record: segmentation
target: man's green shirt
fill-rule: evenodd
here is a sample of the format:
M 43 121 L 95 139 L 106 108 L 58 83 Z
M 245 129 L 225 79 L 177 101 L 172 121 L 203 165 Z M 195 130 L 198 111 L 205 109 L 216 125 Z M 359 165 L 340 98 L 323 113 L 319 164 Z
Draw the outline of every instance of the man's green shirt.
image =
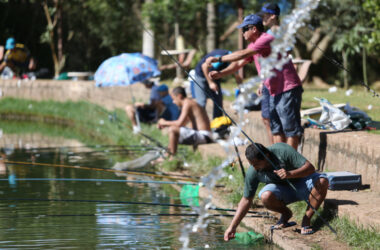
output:
M 296 169 L 301 167 L 305 164 L 307 160 L 292 147 L 285 143 L 277 143 L 267 147 L 270 152 L 275 156 L 273 163 L 275 164 L 277 169 L 283 168 L 288 171 Z M 267 184 L 272 183 L 286 183 L 282 180 L 273 172 L 274 168 L 268 171 L 256 171 L 252 164 L 248 169 L 245 180 L 244 195 L 245 198 L 253 197 L 255 195 L 259 182 L 262 182 Z

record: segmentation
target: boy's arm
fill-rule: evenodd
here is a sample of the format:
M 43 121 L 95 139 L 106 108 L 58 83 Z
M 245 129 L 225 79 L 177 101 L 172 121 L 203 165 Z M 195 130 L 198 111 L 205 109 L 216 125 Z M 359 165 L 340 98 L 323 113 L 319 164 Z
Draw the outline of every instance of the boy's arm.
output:
M 219 90 L 217 84 L 213 81 L 214 80 L 210 78 L 209 73 L 209 69 L 211 69 L 207 66 L 206 62 L 204 62 L 201 67 L 202 67 L 202 70 L 205 77 L 208 83 L 210 89 L 214 91 L 214 92 L 218 92 Z
M 185 125 L 188 121 L 189 112 L 190 108 L 190 105 L 186 100 L 181 110 L 180 116 L 177 120 L 173 121 L 169 121 L 161 118 L 158 122 L 159 129 L 160 128 L 171 126 L 175 126 L 180 127 Z

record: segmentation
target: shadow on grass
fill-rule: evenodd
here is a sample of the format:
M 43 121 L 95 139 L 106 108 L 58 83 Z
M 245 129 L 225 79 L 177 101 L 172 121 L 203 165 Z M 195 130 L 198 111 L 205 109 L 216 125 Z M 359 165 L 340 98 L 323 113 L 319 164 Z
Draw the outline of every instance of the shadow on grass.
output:
M 313 229 L 316 231 L 320 230 L 322 227 L 326 225 L 327 226 L 325 222 L 320 218 L 322 217 L 326 222 L 330 223 L 337 215 L 338 211 L 338 207 L 336 203 L 330 202 L 324 202 L 324 206 L 322 211 L 320 211 L 321 215 L 321 217 L 318 216 L 315 220 L 313 224 Z M 335 227 L 334 230 L 336 231 Z

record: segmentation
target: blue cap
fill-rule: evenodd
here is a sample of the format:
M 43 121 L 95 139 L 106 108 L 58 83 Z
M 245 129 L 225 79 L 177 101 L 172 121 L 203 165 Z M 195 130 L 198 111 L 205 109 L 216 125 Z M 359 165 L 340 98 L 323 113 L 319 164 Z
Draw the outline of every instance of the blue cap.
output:
M 157 92 L 163 92 L 168 91 L 168 86 L 165 84 L 163 84 L 159 86 L 157 90 L 159 91 Z
M 254 25 L 254 26 L 258 25 L 262 25 L 262 18 L 259 16 L 255 14 L 251 14 L 247 16 L 246 16 L 241 24 L 236 27 L 240 29 L 248 25 Z
M 280 14 L 280 9 L 278 5 L 273 3 L 268 3 L 264 5 L 261 10 L 261 11 L 257 14 L 261 16 L 266 13 L 269 14 L 273 14 L 279 16 Z
M 13 49 L 15 46 L 15 39 L 13 38 L 8 38 L 6 42 L 5 49 L 10 50 L 8 49 Z

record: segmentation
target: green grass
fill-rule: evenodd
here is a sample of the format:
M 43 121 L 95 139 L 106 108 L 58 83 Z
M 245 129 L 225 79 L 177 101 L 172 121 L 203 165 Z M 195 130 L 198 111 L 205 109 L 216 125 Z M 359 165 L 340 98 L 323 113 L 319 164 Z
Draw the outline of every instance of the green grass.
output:
M 337 239 L 355 249 L 380 249 L 380 234 L 377 230 L 373 229 L 367 229 L 363 227 L 357 225 L 346 217 L 337 217 L 334 210 L 330 208 L 319 208 L 318 211 L 325 220 L 328 221 L 331 226 L 337 233 Z M 306 210 L 307 205 L 305 201 L 300 201 L 289 205 L 289 206 L 293 212 L 294 217 L 300 224 Z M 316 230 L 322 230 L 331 232 L 330 230 L 318 216 L 314 213 L 311 223 Z
M 339 218 L 335 218 L 331 223 L 333 227 L 337 229 L 338 235 L 338 239 L 347 244 L 355 249 L 380 249 L 380 233 L 374 229 L 369 229 L 362 227 L 356 226 L 354 222 L 350 221 L 347 217 L 343 217 Z

